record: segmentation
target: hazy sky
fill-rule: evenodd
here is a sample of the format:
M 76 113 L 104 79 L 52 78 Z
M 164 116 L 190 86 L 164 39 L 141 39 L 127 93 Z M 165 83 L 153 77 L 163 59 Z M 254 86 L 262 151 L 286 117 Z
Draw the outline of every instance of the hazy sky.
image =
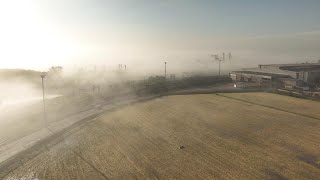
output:
M 55 65 L 92 64 L 118 64 L 123 62 L 134 65 L 144 64 L 149 65 L 160 62 L 164 59 L 170 62 L 187 64 L 194 63 L 196 59 L 205 60 L 210 58 L 209 54 L 227 52 L 231 51 L 234 55 L 234 64 L 241 65 L 249 65 L 253 63 L 295 62 L 303 60 L 315 60 L 320 59 L 320 0 L 192 0 L 61 0 L 0 0 L 0 68 L 23 68 L 40 69 Z

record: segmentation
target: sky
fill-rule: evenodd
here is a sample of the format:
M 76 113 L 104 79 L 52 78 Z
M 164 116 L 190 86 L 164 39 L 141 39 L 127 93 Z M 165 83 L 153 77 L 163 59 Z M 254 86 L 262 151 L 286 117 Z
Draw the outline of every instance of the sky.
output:
M 0 0 L 0 68 L 21 68 L 42 70 L 54 65 L 70 66 L 97 65 L 114 65 L 122 63 L 134 66 L 156 66 L 161 62 L 166 61 L 177 66 L 186 65 L 194 66 L 193 64 L 200 61 L 211 61 L 210 54 L 222 54 L 222 52 L 232 52 L 233 56 L 232 63 L 227 66 L 241 67 L 252 66 L 257 64 L 316 61 L 320 58 L 320 0 L 314 0 L 174 0 L 54 0 Z

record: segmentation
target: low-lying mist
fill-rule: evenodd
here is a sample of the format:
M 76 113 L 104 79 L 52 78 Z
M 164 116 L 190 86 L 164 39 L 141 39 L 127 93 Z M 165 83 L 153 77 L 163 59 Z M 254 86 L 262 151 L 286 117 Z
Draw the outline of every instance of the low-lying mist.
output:
M 0 85 L 1 92 L 0 95 L 0 103 L 3 104 L 14 104 L 15 102 L 24 101 L 31 98 L 37 97 L 41 97 L 41 91 L 39 88 L 32 84 L 27 82 L 1 82 Z

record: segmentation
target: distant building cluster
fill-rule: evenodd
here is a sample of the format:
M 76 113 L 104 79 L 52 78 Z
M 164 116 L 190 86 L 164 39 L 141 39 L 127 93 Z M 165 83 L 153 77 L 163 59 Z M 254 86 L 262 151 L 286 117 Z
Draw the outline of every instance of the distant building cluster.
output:
M 269 87 L 291 89 L 299 89 L 306 90 L 315 89 L 320 87 L 320 61 L 317 63 L 311 63 L 289 64 L 272 64 L 260 65 L 256 68 L 247 68 L 240 71 L 235 71 L 229 74 L 230 76 L 234 82 L 246 82 L 256 86 Z

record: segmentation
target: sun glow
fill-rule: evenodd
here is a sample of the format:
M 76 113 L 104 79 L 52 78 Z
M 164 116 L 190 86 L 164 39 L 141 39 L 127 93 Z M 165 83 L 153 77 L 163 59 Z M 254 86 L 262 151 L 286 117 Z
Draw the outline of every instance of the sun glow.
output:
M 46 68 L 57 63 L 65 62 L 67 59 L 71 58 L 73 50 L 72 41 L 61 32 L 58 31 L 56 27 L 42 19 L 41 15 L 37 14 L 36 3 L 31 0 L 12 0 L 8 1 L 1 1 L 0 4 L 0 49 L 0 68 L 34 68 L 39 69 Z

